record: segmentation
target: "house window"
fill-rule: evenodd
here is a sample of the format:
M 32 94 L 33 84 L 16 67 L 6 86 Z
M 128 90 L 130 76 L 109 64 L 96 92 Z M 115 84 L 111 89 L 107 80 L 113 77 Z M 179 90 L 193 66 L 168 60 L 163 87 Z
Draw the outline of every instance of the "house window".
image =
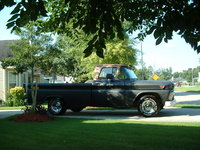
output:
M 22 80 L 22 85 L 26 84 L 26 75 L 27 74 L 23 73 L 21 78 Z
M 13 72 L 8 72 L 8 89 L 13 88 L 16 86 L 16 74 Z

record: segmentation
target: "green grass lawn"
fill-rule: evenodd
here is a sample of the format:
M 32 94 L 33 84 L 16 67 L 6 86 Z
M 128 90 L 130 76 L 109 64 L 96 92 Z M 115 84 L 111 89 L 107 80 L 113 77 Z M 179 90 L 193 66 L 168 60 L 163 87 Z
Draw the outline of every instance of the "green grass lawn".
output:
M 24 106 L 20 106 L 16 107 L 12 106 L 14 107 L 3 106 L 0 106 L 0 110 L 19 110 L 27 108 Z M 45 104 L 41 106 L 43 106 L 43 107 L 47 108 L 47 105 Z M 31 105 L 28 105 L 28 107 L 31 107 Z
M 200 86 L 190 86 L 186 87 L 175 87 L 175 91 L 179 91 L 188 92 L 199 92 L 200 94 Z
M 0 146 L 2 150 L 6 150 L 10 149 L 15 150 L 36 150 L 40 149 L 55 150 L 94 150 L 132 150 L 136 149 L 144 150 L 142 149 L 154 150 L 156 149 L 173 150 L 200 149 L 200 143 L 199 141 L 200 137 L 200 123 L 166 123 L 144 122 L 129 121 L 115 120 L 98 120 L 78 119 L 56 118 L 53 121 L 41 123 L 22 123 L 9 121 L 9 119 L 0 119 L 0 131 L 1 135 L 0 142 Z
M 178 103 L 174 106 L 176 107 L 185 108 L 200 108 L 200 105 L 192 104 L 188 104 Z
M 14 107 L 0 106 L 0 110 L 16 110 L 25 109 L 25 106 Z

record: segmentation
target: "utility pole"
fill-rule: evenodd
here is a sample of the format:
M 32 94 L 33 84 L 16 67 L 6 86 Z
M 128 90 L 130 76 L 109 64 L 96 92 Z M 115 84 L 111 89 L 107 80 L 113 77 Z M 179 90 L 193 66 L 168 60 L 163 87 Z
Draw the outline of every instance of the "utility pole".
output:
M 142 69 L 141 70 L 142 80 L 144 80 L 144 64 L 143 57 L 143 53 L 142 40 L 141 42 L 141 65 Z
M 194 68 L 192 68 L 192 86 L 196 85 L 194 83 Z
M 199 65 L 200 63 L 200 56 L 199 58 Z

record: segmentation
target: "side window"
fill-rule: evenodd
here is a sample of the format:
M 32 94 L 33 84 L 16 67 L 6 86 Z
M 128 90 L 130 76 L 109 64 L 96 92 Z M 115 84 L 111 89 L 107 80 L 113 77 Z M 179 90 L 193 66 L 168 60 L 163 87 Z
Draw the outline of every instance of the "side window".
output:
M 109 68 L 102 68 L 99 76 L 99 79 L 106 79 L 106 75 L 109 74 L 113 74 L 114 76 L 115 77 L 116 77 L 117 69 L 116 67 L 112 68 L 111 67 Z

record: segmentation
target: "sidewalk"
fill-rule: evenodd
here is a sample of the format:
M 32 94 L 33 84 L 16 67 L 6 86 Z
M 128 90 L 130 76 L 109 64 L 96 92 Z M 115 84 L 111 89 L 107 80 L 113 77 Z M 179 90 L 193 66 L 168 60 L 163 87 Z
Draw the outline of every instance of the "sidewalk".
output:
M 23 113 L 23 111 L 21 110 L 0 110 L 0 119 L 9 117 L 14 115 Z

